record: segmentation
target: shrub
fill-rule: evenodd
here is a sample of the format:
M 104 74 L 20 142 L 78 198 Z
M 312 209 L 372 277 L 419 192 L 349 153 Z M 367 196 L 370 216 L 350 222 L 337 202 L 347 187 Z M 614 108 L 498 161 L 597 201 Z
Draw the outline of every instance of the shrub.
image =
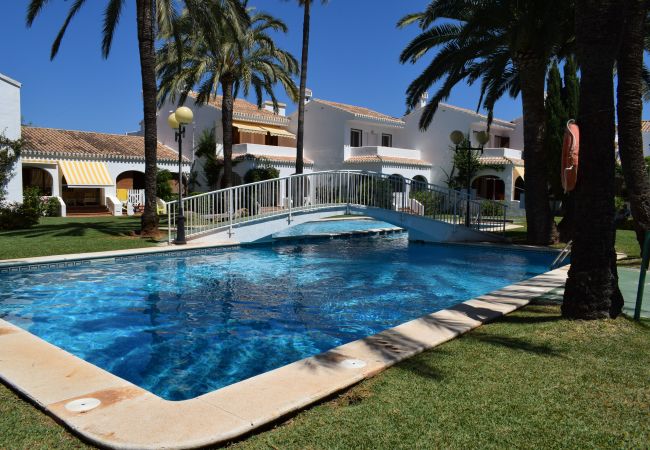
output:
M 23 204 L 15 203 L 11 203 L 0 206 L 0 231 L 13 230 L 30 228 L 38 223 L 40 216 L 39 210 L 28 206 L 24 203 Z
M 251 183 L 273 179 L 279 178 L 279 170 L 273 167 L 267 166 L 269 167 L 260 167 L 252 169 L 247 172 L 244 177 L 244 183 Z
M 172 179 L 172 175 L 170 171 L 165 169 L 160 169 L 157 171 L 156 184 L 156 196 L 167 202 L 171 201 L 175 199 L 170 182 Z
M 57 217 L 60 215 L 60 211 L 61 205 L 57 197 L 50 197 L 43 200 L 43 215 L 50 217 Z
M 503 214 L 504 204 L 500 202 L 496 201 L 486 200 L 481 200 L 481 214 L 484 216 L 499 216 Z

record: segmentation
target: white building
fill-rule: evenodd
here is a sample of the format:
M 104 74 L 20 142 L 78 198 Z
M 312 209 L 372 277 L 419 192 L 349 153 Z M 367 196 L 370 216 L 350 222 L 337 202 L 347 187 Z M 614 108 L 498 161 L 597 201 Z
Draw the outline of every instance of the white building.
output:
M 22 202 L 24 189 L 38 187 L 42 195 L 58 197 L 62 207 L 62 214 L 73 213 L 110 212 L 116 215 L 122 214 L 123 203 L 143 204 L 144 195 L 144 173 L 145 167 L 144 137 L 25 126 L 20 125 L 20 84 L 0 74 L 0 130 L 11 139 L 22 138 L 24 145 L 7 188 L 7 202 Z M 178 173 L 178 152 L 159 143 L 157 150 L 159 168 Z M 189 173 L 190 161 L 184 158 L 183 171 Z
M 424 97 L 419 107 L 403 118 L 396 118 L 367 108 L 319 99 L 310 99 L 305 108 L 305 155 L 314 161 L 314 170 L 345 169 L 354 169 L 374 171 L 444 186 L 452 171 L 454 150 L 448 136 L 452 131 L 459 130 L 470 135 L 473 146 L 478 146 L 475 137 L 476 133 L 487 129 L 487 117 L 470 110 L 441 103 L 427 131 L 421 131 L 419 125 L 422 109 L 427 104 Z M 517 206 L 524 188 L 523 181 L 524 174 L 522 157 L 523 133 L 521 120 L 510 122 L 494 119 L 491 126 L 490 141 L 485 147 L 481 161 L 495 167 L 483 170 L 472 180 L 472 188 L 479 197 L 510 202 L 513 206 Z M 291 115 L 290 131 L 295 132 L 297 127 L 297 112 Z
M 20 97 L 21 83 L 18 82 L 0 73 L 0 134 L 2 134 L 7 138 L 14 140 L 20 139 L 21 134 L 21 112 Z M 13 176 L 9 181 L 7 188 L 7 196 L 6 200 L 9 202 L 18 202 L 22 201 L 22 179 L 20 170 L 15 170 Z
M 279 103 L 279 112 L 275 113 L 271 102 L 267 101 L 262 109 L 244 99 L 236 99 L 234 103 L 233 120 L 233 160 L 238 163 L 234 165 L 234 184 L 239 184 L 249 170 L 262 166 L 271 166 L 278 169 L 280 177 L 288 176 L 295 173 L 296 147 L 295 134 L 288 130 L 289 120 L 285 115 L 286 105 Z M 218 158 L 223 158 L 223 135 L 221 105 L 222 97 L 218 96 L 210 100 L 208 104 L 199 106 L 192 101 L 194 94 L 190 94 L 190 99 L 184 104 L 193 110 L 194 122 L 186 127 L 186 137 L 184 142 L 183 155 L 194 162 L 193 170 L 197 173 L 198 190 L 211 190 L 204 176 L 202 161 L 197 161 L 194 155 L 194 150 L 203 131 L 214 129 L 217 143 L 215 153 Z M 158 110 L 158 138 L 163 145 L 175 146 L 175 133 L 167 123 L 167 116 L 176 109 L 176 104 L 168 101 Z M 312 172 L 313 162 L 306 158 L 304 172 Z
M 449 137 L 451 131 L 458 130 L 469 135 L 472 146 L 477 148 L 476 133 L 487 130 L 487 117 L 474 111 L 443 103 L 440 104 L 427 131 L 421 131 L 418 125 L 427 99 L 423 99 L 420 106 L 404 117 L 405 124 L 404 135 L 405 146 L 420 150 L 423 159 L 433 164 L 429 182 L 443 186 L 451 175 L 453 164 L 454 149 Z M 490 141 L 485 145 L 483 155 L 479 158 L 482 163 L 495 166 L 495 169 L 483 169 L 472 180 L 472 188 L 479 197 L 488 199 L 506 201 L 512 206 L 517 207 L 524 188 L 523 135 L 523 122 L 521 118 L 511 122 L 494 118 L 490 127 Z
M 430 182 L 432 165 L 422 157 L 420 150 L 407 144 L 405 133 L 405 122 L 401 119 L 362 107 L 318 99 L 312 99 L 305 105 L 305 131 L 304 152 L 306 157 L 314 161 L 314 170 L 352 169 L 372 171 Z M 297 111 L 291 117 L 290 130 L 295 133 L 297 129 Z

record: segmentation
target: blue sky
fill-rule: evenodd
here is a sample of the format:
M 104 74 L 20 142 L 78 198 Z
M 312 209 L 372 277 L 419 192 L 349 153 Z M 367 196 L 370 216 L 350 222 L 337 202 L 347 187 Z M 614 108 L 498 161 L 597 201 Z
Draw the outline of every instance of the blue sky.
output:
M 91 0 L 70 25 L 55 61 L 49 62 L 50 46 L 65 17 L 71 1 L 51 0 L 30 30 L 25 25 L 25 11 L 28 0 L 13 0 L 3 3 L 3 38 L 0 42 L 0 72 L 22 82 L 22 114 L 25 122 L 40 126 L 121 133 L 137 129 L 142 113 L 134 1 L 130 0 L 115 37 L 109 60 L 102 60 L 100 53 L 102 13 L 106 0 Z M 313 89 L 315 97 L 364 106 L 400 117 L 405 111 L 404 92 L 410 81 L 418 75 L 423 66 L 400 65 L 398 61 L 399 52 L 417 33 L 417 29 L 398 30 L 394 24 L 405 14 L 423 9 L 429 0 L 394 1 L 390 0 L 332 0 L 325 6 L 316 3 L 313 9 L 308 87 Z M 295 0 L 250 0 L 249 4 L 283 19 L 289 27 L 289 34 L 277 36 L 277 43 L 299 58 L 302 29 L 302 13 Z M 478 100 L 478 86 L 457 86 L 448 102 L 458 106 L 474 109 Z M 521 115 L 520 99 L 505 98 L 496 105 L 496 117 L 511 120 Z M 279 99 L 286 99 L 284 92 L 278 87 Z M 291 104 L 289 112 L 296 108 Z

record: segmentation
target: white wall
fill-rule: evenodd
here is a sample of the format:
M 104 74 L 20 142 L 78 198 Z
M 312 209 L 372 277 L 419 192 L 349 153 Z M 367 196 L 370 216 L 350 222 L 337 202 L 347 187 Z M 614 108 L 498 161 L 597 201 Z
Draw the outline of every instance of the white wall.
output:
M 510 147 L 515 149 L 519 149 L 523 151 L 524 147 L 523 124 L 523 117 L 520 117 L 513 120 L 513 122 L 515 125 L 515 129 L 512 133 L 510 139 Z
M 20 96 L 21 84 L 4 75 L 0 74 L 0 133 L 6 137 L 14 140 L 21 137 L 21 113 Z M 7 186 L 7 195 L 6 200 L 9 202 L 22 202 L 22 174 L 20 161 L 18 161 Z
M 427 131 L 420 131 L 419 126 L 422 109 L 418 108 L 404 118 L 406 126 L 402 136 L 406 147 L 420 150 L 423 160 L 432 164 L 431 174 L 428 178 L 431 183 L 444 186 L 447 179 L 446 173 L 450 172 L 452 167 L 454 151 L 448 135 L 456 129 L 468 134 L 473 138 L 473 131 L 483 131 L 486 127 L 485 117 L 467 110 L 453 107 L 441 103 Z M 494 135 L 509 136 L 511 141 L 510 146 L 517 148 L 513 143 L 513 134 L 515 130 L 507 130 L 507 123 L 498 123 L 499 127 L 494 129 L 491 133 L 491 140 L 487 146 L 494 142 Z M 476 141 L 471 145 L 479 145 Z
M 305 104 L 305 123 L 304 156 L 314 162 L 314 171 L 330 170 L 343 168 L 344 148 L 346 141 L 345 129 L 348 118 L 347 113 L 319 103 L 315 100 Z M 289 130 L 293 133 L 297 134 L 297 111 L 290 116 Z
M 351 129 L 357 129 L 363 132 L 362 146 L 381 146 L 381 138 L 382 134 L 388 134 L 392 135 L 392 147 L 404 147 L 401 127 L 387 125 L 356 119 L 352 120 L 348 120 L 345 125 L 345 135 L 344 145 L 351 145 Z

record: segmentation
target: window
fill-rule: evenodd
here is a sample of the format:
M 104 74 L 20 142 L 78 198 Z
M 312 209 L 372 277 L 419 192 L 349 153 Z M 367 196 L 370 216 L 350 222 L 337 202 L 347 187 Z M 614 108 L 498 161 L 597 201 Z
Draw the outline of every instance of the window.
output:
M 351 147 L 360 147 L 363 145 L 362 138 L 362 131 L 357 129 L 351 129 L 351 134 L 350 143 Z
M 392 135 L 390 134 L 382 134 L 381 139 L 381 146 L 386 147 L 392 147 Z
M 507 136 L 495 136 L 495 143 L 496 147 L 501 148 L 509 148 L 510 144 L 510 138 Z

